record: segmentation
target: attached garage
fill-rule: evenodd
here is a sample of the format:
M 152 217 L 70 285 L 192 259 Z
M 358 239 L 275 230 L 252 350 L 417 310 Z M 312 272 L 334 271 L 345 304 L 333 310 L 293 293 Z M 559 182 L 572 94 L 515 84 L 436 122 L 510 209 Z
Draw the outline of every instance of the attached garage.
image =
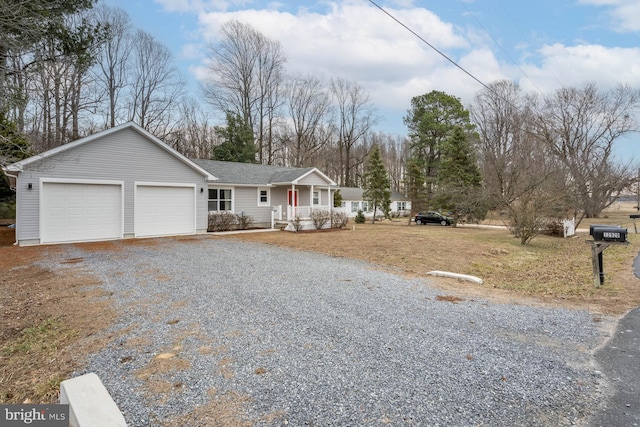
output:
M 40 220 L 41 236 L 41 243 L 48 243 L 71 242 L 113 239 L 121 238 L 123 234 L 123 219 L 122 182 L 95 183 L 54 182 L 43 180 L 41 191 L 41 216 Z
M 130 122 L 69 143 L 2 168 L 16 194 L 16 242 L 21 245 L 108 240 L 127 238 L 206 233 L 208 208 L 207 190 L 209 182 L 215 181 L 216 177 L 139 126 Z
M 174 235 L 194 234 L 196 230 L 196 204 L 195 185 L 187 186 L 160 184 L 136 184 L 135 209 L 135 236 L 140 237 Z

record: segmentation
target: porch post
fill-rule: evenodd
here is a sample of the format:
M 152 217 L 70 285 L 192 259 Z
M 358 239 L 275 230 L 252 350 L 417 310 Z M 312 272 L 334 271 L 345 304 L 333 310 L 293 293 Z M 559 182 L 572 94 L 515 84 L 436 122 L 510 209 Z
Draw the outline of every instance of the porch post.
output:
M 330 219 L 330 229 L 333 229 L 333 201 L 331 197 L 331 186 L 329 183 L 327 191 L 329 193 L 328 194 L 327 198 L 329 207 Z
M 291 197 L 288 201 L 287 216 L 288 214 L 287 220 L 290 221 L 294 219 L 296 215 L 295 208 L 296 195 L 295 194 L 295 184 L 291 184 Z
M 310 213 L 314 206 L 313 201 L 314 185 L 311 185 L 310 188 L 310 195 L 309 211 Z

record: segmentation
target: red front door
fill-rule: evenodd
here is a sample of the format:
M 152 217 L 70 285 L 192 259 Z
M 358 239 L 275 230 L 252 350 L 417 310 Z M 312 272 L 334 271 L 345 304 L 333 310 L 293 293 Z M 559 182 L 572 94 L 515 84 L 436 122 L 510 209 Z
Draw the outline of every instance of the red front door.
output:
M 297 207 L 298 205 L 298 190 L 288 190 L 288 205 L 293 207 Z
M 298 204 L 298 190 L 293 190 L 289 189 L 288 192 L 288 210 L 287 208 L 288 214 L 288 220 L 292 220 L 294 218 L 298 216 L 297 208 Z

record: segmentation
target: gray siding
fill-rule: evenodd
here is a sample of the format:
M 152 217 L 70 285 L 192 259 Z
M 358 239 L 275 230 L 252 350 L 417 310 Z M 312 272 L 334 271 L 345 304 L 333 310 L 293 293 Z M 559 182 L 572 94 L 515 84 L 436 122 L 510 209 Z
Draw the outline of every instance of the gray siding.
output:
M 271 199 L 269 206 L 258 206 L 258 191 L 257 187 L 235 187 L 234 214 L 240 214 L 243 212 L 247 215 L 253 218 L 254 224 L 258 225 L 260 224 L 264 225 L 266 223 L 271 224 Z
M 196 227 L 197 231 L 204 231 L 207 227 L 207 191 L 201 193 L 200 188 L 206 188 L 205 177 L 198 172 L 134 130 L 126 128 L 119 131 L 94 140 L 27 166 L 19 176 L 16 192 L 18 207 L 20 213 L 17 240 L 24 241 L 39 239 L 39 195 L 41 178 L 58 178 L 80 180 L 109 180 L 124 181 L 124 235 L 132 235 L 134 231 L 134 182 L 148 182 L 183 183 L 196 184 Z M 27 190 L 28 183 L 32 183 L 33 189 Z
M 308 187 L 298 186 L 297 188 L 299 191 L 299 198 L 298 202 L 299 206 L 311 206 L 311 201 L 310 196 L 311 194 L 310 187 Z
M 328 183 L 320 176 L 317 173 L 313 172 L 301 180 L 299 182 L 300 185 L 315 185 L 324 186 L 326 187 Z
M 281 205 L 286 213 L 286 207 L 288 202 L 287 197 L 288 191 L 291 187 L 280 186 L 282 187 L 275 187 L 271 188 L 271 205 L 276 206 Z

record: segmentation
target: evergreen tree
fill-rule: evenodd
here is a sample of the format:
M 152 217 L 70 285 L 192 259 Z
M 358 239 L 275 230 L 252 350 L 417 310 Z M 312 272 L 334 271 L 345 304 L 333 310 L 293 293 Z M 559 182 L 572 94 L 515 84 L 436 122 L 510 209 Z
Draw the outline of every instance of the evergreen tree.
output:
M 407 194 L 411 203 L 411 213 L 409 216 L 409 225 L 411 222 L 411 218 L 416 214 L 427 209 L 428 207 L 428 196 L 424 176 L 421 169 L 419 160 L 414 157 L 407 159 L 406 168 L 405 183 L 407 190 Z
M 341 207 L 343 199 L 343 198 L 341 194 L 340 189 L 337 189 L 334 193 L 334 200 L 333 207 Z
M 18 131 L 17 127 L 14 122 L 8 120 L 5 114 L 0 111 L 0 166 L 4 166 L 19 161 L 28 157 L 33 154 L 30 148 L 30 144 L 26 137 Z M 8 180 L 4 174 L 0 174 L 0 201 L 12 199 L 15 194 L 10 188 Z
M 383 211 L 386 217 L 388 217 L 390 209 L 391 198 L 390 181 L 385 167 L 381 157 L 379 145 L 374 145 L 369 157 L 365 172 L 365 182 L 363 196 L 364 200 L 368 201 L 373 208 L 374 214 L 372 222 L 374 222 L 378 207 Z
M 91 56 L 91 50 L 103 35 L 103 28 L 100 24 L 93 26 L 85 18 L 75 29 L 68 25 L 68 18 L 78 13 L 92 8 L 97 0 L 30 0 L 26 1 L 0 1 L 0 111 L 5 112 L 15 98 L 19 100 L 28 95 L 24 93 L 17 93 L 15 89 L 7 80 L 10 75 L 20 72 L 11 61 L 11 56 L 32 50 L 38 44 L 48 41 L 53 43 L 52 49 L 49 50 L 47 56 L 38 59 L 38 61 L 47 61 L 58 55 L 63 55 L 82 60 L 89 60 Z
M 434 206 L 443 211 L 448 212 L 457 221 L 463 219 L 469 221 L 474 221 L 484 218 L 487 209 L 482 184 L 482 177 L 477 161 L 477 157 L 473 147 L 469 140 L 469 135 L 460 127 L 456 127 L 452 135 L 442 146 L 441 159 L 437 177 L 437 187 L 433 201 Z
M 222 143 L 213 148 L 212 153 L 212 159 L 216 160 L 249 163 L 256 163 L 256 156 L 257 150 L 253 140 L 253 131 L 242 118 L 240 115 L 229 112 L 227 112 L 226 117 L 227 123 L 227 127 L 217 126 L 214 128 L 216 133 L 223 139 Z
M 443 145 L 452 135 L 455 128 L 460 127 L 467 131 L 473 130 L 473 126 L 470 121 L 469 112 L 463 106 L 459 99 L 440 91 L 433 91 L 411 99 L 411 108 L 403 119 L 408 128 L 411 141 L 410 147 L 415 163 L 414 167 L 419 167 L 423 176 L 425 201 L 428 205 L 431 195 L 437 186 L 437 177 L 441 159 Z

